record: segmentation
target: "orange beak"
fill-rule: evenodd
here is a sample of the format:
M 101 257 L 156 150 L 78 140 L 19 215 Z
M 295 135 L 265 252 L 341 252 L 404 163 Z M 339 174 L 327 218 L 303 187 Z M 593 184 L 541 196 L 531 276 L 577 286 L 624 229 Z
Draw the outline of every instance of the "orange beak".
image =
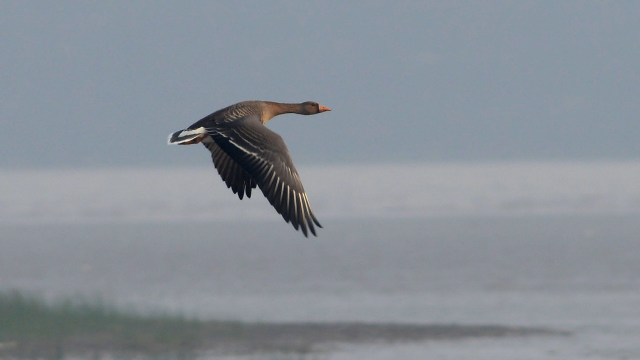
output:
M 331 111 L 331 109 L 327 107 L 320 105 L 319 106 L 319 112 Z

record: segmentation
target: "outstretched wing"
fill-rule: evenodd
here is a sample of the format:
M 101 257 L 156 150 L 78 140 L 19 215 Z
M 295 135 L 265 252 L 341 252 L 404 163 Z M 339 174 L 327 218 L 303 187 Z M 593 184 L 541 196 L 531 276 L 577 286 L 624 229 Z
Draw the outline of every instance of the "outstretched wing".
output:
M 256 183 L 247 172 L 225 153 L 209 135 L 208 135 L 201 140 L 203 144 L 210 151 L 214 165 L 227 187 L 232 189 L 233 193 L 237 193 L 241 201 L 245 193 L 249 199 L 251 196 L 251 190 L 256 187 Z
M 249 115 L 232 122 L 205 129 L 221 150 L 247 173 L 255 181 L 271 204 L 286 222 L 291 222 L 296 230 L 301 229 L 305 236 L 308 236 L 308 228 L 312 234 L 316 235 L 314 224 L 322 227 L 313 213 L 299 176 L 294 166 L 288 150 L 282 138 L 262 124 L 258 115 Z

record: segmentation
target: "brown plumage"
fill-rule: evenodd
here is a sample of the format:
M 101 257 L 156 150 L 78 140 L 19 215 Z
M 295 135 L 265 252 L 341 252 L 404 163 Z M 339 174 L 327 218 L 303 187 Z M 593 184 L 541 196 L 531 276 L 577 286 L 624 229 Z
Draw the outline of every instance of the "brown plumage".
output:
M 279 135 L 265 127 L 264 124 L 274 117 L 286 113 L 295 113 L 305 115 L 310 115 L 331 110 L 314 102 L 306 102 L 298 104 L 290 104 L 262 101 L 244 101 L 217 111 L 198 121 L 186 129 L 170 134 L 169 144 L 187 145 L 202 142 L 211 153 L 213 162 L 221 177 L 228 187 L 242 199 L 245 193 L 250 198 L 252 189 L 258 186 L 271 204 L 286 222 L 290 222 L 296 230 L 300 229 L 308 237 L 308 230 L 316 236 L 315 226 L 322 227 L 313 213 L 299 176 L 294 166 L 288 150 L 283 140 Z

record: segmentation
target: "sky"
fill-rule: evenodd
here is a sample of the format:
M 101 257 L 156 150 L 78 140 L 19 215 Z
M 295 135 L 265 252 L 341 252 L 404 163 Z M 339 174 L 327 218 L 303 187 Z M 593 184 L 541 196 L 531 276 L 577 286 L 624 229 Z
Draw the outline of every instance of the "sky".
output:
M 189 166 L 206 164 L 211 159 L 203 146 L 166 146 L 167 134 L 186 127 L 215 110 L 240 101 L 254 99 L 287 102 L 317 101 L 333 111 L 313 116 L 285 115 L 272 120 L 267 126 L 284 137 L 296 165 L 383 163 L 581 160 L 636 160 L 640 158 L 640 100 L 640 1 L 462 1 L 402 2 L 272 1 L 268 2 L 78 1 L 4 1 L 0 1 L 0 169 Z

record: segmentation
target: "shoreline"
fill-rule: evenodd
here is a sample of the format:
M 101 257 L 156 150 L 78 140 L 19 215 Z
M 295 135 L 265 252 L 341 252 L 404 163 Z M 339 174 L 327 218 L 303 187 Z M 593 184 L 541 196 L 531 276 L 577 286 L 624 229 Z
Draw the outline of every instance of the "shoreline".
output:
M 281 352 L 308 353 L 320 350 L 328 344 L 361 344 L 377 342 L 396 343 L 402 343 L 441 340 L 459 340 L 467 338 L 491 338 L 537 336 L 570 336 L 571 332 L 542 327 L 521 327 L 497 325 L 428 324 L 376 323 L 350 322 L 336 322 L 332 323 L 312 322 L 304 323 L 242 323 L 242 336 L 234 339 L 211 339 L 212 348 L 221 349 L 228 347 L 229 352 L 245 354 L 265 352 Z
M 304 354 L 320 351 L 328 344 L 357 344 L 377 342 L 412 342 L 434 340 L 488 337 L 528 336 L 568 336 L 569 332 L 540 327 L 520 327 L 496 325 L 424 324 L 344 322 L 326 322 L 277 323 L 204 320 L 169 314 L 142 314 L 122 310 L 101 302 L 88 302 L 82 299 L 62 299 L 55 303 L 49 303 L 38 297 L 20 294 L 19 290 L 5 293 L 0 292 L 0 358 L 15 359 L 89 357 L 96 359 L 104 357 L 159 356 L 196 357 L 200 354 L 222 354 L 245 355 L 264 353 L 291 353 Z
M 326 351 L 328 346 L 374 343 L 404 343 L 430 341 L 539 336 L 570 336 L 571 332 L 543 327 L 520 327 L 496 325 L 363 323 L 352 322 L 336 323 L 250 323 L 186 320 L 182 323 L 162 324 L 135 324 L 123 325 L 109 331 L 88 332 L 80 328 L 70 333 L 61 332 L 59 336 L 37 336 L 0 342 L 0 358 L 56 358 L 91 357 L 97 359 L 123 356 L 127 357 L 166 356 L 181 358 L 196 358 L 206 354 L 213 355 L 247 355 L 276 353 L 307 354 Z M 150 318 L 141 318 L 142 323 Z

